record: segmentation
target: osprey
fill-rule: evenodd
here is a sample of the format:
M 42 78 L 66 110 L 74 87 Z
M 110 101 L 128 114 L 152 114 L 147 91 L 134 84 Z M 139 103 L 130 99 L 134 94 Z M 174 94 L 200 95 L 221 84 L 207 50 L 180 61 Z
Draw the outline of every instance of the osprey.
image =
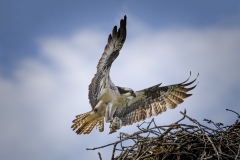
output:
M 100 132 L 103 132 L 104 128 L 104 117 L 106 122 L 110 122 L 110 134 L 121 128 L 121 126 L 131 125 L 132 124 L 153 116 L 156 116 L 161 113 L 166 111 L 167 107 L 173 109 L 179 104 L 182 103 L 184 98 L 191 96 L 191 94 L 187 94 L 187 92 L 195 88 L 196 85 L 190 88 L 184 88 L 190 85 L 195 82 L 197 78 L 191 82 L 187 83 L 188 79 L 184 82 L 177 84 L 166 86 L 160 87 L 161 83 L 151 87 L 136 92 L 129 88 L 123 87 L 115 86 L 111 79 L 109 75 L 110 69 L 113 62 L 117 57 L 125 41 L 126 37 L 126 23 L 127 19 L 125 15 L 123 19 L 120 20 L 120 27 L 117 31 L 117 26 L 114 26 L 112 33 L 108 36 L 108 41 L 101 58 L 98 63 L 97 68 L 97 72 L 93 78 L 89 87 L 89 100 L 92 107 L 92 110 L 86 113 L 75 116 L 77 117 L 73 121 L 73 125 L 70 127 L 78 134 L 89 134 L 96 125 Z

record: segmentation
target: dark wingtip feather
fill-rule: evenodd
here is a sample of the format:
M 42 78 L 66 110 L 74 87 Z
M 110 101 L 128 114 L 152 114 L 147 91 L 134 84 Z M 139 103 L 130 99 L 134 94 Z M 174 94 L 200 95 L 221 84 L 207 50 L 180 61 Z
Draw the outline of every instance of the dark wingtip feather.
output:
M 123 28 L 125 23 L 123 19 L 121 19 L 120 22 L 120 28 Z
M 109 33 L 108 42 L 109 43 L 110 43 L 112 39 L 112 35 L 110 34 Z
M 192 90 L 196 87 L 198 83 L 194 86 L 189 88 L 185 88 L 187 89 L 187 92 Z
M 190 74 L 188 78 L 187 79 L 187 80 L 183 81 L 185 82 L 183 82 L 179 84 L 183 84 L 187 82 L 191 76 L 191 72 L 190 70 Z
M 114 26 L 112 32 L 112 37 L 115 38 L 117 34 L 117 26 Z
M 192 81 L 188 83 L 184 84 L 182 82 L 182 86 L 186 86 L 190 85 L 195 82 L 199 75 L 199 72 L 197 76 L 193 81 Z
M 117 38 L 121 37 L 120 36 L 120 29 L 119 27 L 117 34 Z
M 192 94 L 186 94 L 186 97 L 185 98 L 192 96 Z
M 125 14 L 124 18 L 124 22 L 126 27 L 127 21 L 127 16 Z
M 159 87 L 162 83 L 160 83 L 158 84 L 148 88 L 146 89 L 151 90 L 158 89 Z

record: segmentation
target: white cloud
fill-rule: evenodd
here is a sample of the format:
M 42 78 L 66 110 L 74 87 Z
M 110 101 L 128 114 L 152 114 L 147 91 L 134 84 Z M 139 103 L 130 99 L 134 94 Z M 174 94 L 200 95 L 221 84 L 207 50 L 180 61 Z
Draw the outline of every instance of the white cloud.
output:
M 92 156 L 92 159 L 97 159 L 97 151 L 86 151 L 85 148 L 100 146 L 116 140 L 117 134 L 108 135 L 108 125 L 105 126 L 105 133 L 99 133 L 96 129 L 88 136 L 76 136 L 70 129 L 72 119 L 76 115 L 90 110 L 91 108 L 88 102 L 88 86 L 96 70 L 96 66 L 107 40 L 107 34 L 89 29 L 84 29 L 68 37 L 44 37 L 37 41 L 40 48 L 39 57 L 26 59 L 19 61 L 18 66 L 12 73 L 12 79 L 0 75 L 0 103 L 1 109 L 0 124 L 2 129 L 0 139 L 1 149 L 1 155 L 10 159 L 22 157 L 29 159 L 35 159 L 41 155 L 41 159 L 59 159 L 59 157 L 68 157 L 68 159 L 77 159 Z M 135 24 L 130 20 L 128 33 L 130 33 L 120 55 L 113 65 L 111 72 L 111 76 L 116 85 L 131 87 L 136 90 L 151 86 L 161 82 L 165 85 L 182 82 L 189 76 L 189 71 L 192 71 L 192 79 L 200 72 L 199 85 L 195 90 L 191 91 L 194 95 L 188 99 L 175 110 L 170 110 L 155 118 L 159 125 L 172 123 L 182 117 L 178 112 L 186 107 L 189 115 L 199 120 L 206 118 L 228 123 L 236 119 L 235 115 L 226 113 L 223 109 L 228 108 L 237 110 L 238 103 L 236 92 L 239 93 L 239 85 L 240 77 L 238 72 L 239 64 L 239 53 L 240 29 L 227 29 L 213 28 L 199 29 L 187 28 L 163 30 L 154 30 L 139 23 Z M 111 148 L 100 150 L 104 159 L 111 156 Z M 131 126 L 123 128 L 119 131 L 131 133 L 135 129 Z M 11 153 L 14 147 L 14 154 Z M 82 157 L 78 156 L 80 152 Z

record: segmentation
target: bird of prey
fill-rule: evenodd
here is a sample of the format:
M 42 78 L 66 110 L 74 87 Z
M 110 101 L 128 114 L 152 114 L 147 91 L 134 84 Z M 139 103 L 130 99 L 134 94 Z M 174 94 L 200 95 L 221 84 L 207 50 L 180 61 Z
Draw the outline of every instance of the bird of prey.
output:
M 138 91 L 133 91 L 131 88 L 115 86 L 111 79 L 109 75 L 110 69 L 113 62 L 118 56 L 126 38 L 126 28 L 127 18 L 125 15 L 123 19 L 120 20 L 120 27 L 118 30 L 116 25 L 114 27 L 111 34 L 109 35 L 108 40 L 101 58 L 98 63 L 97 67 L 97 71 L 91 82 L 89 86 L 89 100 L 92 108 L 89 112 L 77 115 L 73 122 L 72 129 L 76 131 L 77 134 L 89 134 L 95 126 L 99 129 L 100 133 L 104 131 L 104 117 L 106 122 L 110 122 L 110 130 L 109 134 L 115 132 L 123 126 L 130 125 L 150 117 L 152 116 L 156 116 L 161 113 L 166 111 L 167 107 L 173 109 L 179 104 L 183 102 L 183 99 L 188 97 L 193 94 L 187 94 L 187 92 L 195 88 L 196 85 L 189 88 L 185 88 L 195 82 L 197 78 L 189 83 L 186 83 L 189 78 L 184 82 L 172 85 L 166 86 L 161 86 L 161 83 L 151 87 Z

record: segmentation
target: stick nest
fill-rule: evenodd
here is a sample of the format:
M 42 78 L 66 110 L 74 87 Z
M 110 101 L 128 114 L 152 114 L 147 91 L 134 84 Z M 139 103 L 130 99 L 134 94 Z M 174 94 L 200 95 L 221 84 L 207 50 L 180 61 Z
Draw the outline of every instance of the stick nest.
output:
M 88 150 L 93 150 L 103 148 L 108 146 L 113 145 L 112 160 L 118 160 L 122 159 L 127 160 L 133 160 L 137 159 L 142 160 L 159 160 L 170 159 L 183 160 L 194 159 L 192 160 L 201 159 L 203 160 L 208 159 L 229 159 L 240 160 L 240 123 L 238 120 L 233 124 L 229 126 L 225 126 L 221 123 L 215 123 L 212 121 L 207 119 L 203 119 L 208 123 L 212 123 L 214 127 L 210 128 L 206 126 L 201 124 L 196 120 L 192 118 L 187 115 L 185 110 L 184 112 L 180 112 L 183 116 L 180 120 L 170 125 L 161 126 L 157 126 L 153 118 L 150 122 L 144 122 L 136 127 L 140 130 L 130 135 L 125 133 L 120 133 L 119 140 L 113 143 L 99 147 L 87 149 Z M 179 123 L 185 118 L 189 119 L 192 125 L 183 124 Z M 120 152 L 120 154 L 115 157 L 115 152 Z M 99 154 L 99 158 L 102 159 L 100 152 Z M 240 118 L 239 113 L 237 118 Z

